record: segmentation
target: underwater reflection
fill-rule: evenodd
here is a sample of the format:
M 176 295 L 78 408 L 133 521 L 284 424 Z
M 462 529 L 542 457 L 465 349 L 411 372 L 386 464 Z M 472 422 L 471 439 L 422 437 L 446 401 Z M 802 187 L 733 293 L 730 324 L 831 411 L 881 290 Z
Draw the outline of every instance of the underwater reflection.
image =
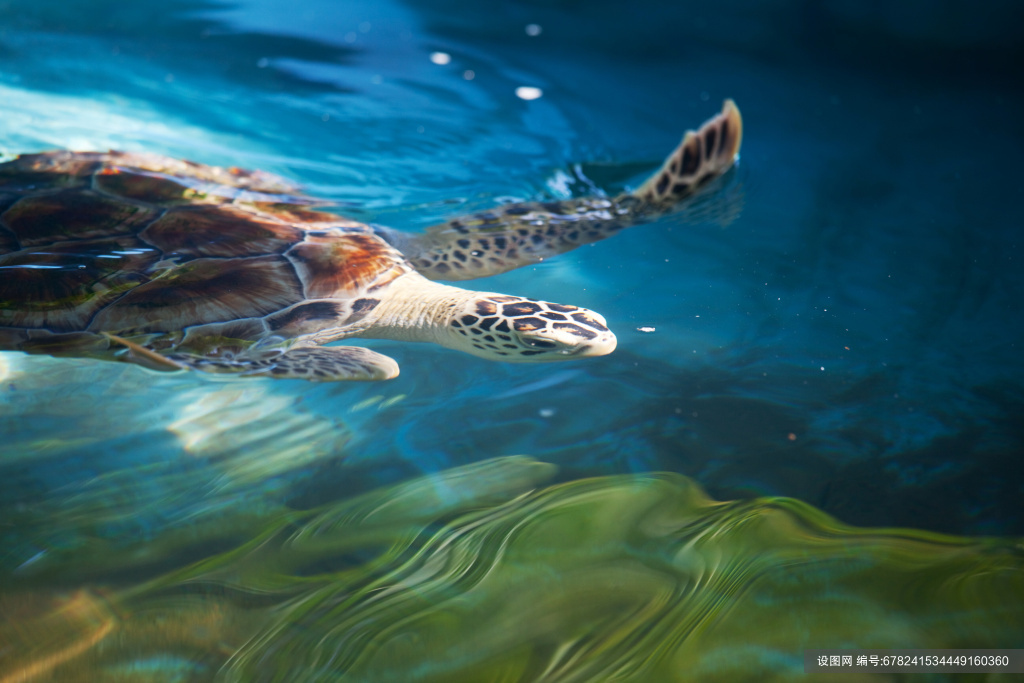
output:
M 0 427 L 7 438 L 2 446 L 4 467 L 20 464 L 29 466 L 48 459 L 72 460 L 87 454 L 102 458 L 108 471 L 115 468 L 112 463 L 121 454 L 134 467 L 146 459 L 163 464 L 177 459 L 183 448 L 198 463 L 207 463 L 216 469 L 220 487 L 241 488 L 343 453 L 352 435 L 349 426 L 339 418 L 322 414 L 303 403 L 301 395 L 276 392 L 269 384 L 211 381 L 197 382 L 191 377 L 104 367 L 92 361 L 77 363 L 64 359 L 0 352 Z
M 565 681 L 598 680 L 659 681 L 809 680 L 801 671 L 804 647 L 1011 648 L 1024 639 L 1024 553 L 1018 540 L 967 539 L 909 530 L 851 528 L 794 499 L 768 498 L 729 502 L 711 501 L 693 481 L 676 474 L 651 473 L 592 478 L 538 488 L 556 468 L 526 457 L 507 457 L 456 468 L 309 511 L 282 510 L 250 519 L 245 543 L 174 569 L 181 541 L 165 533 L 144 544 L 146 554 L 166 557 L 161 574 L 126 576 L 123 563 L 142 548 L 109 553 L 107 571 L 82 585 L 71 557 L 60 576 L 41 581 L 28 571 L 0 581 L 0 683 L 31 681 Z M 240 518 L 227 513 L 223 521 L 237 533 Z M 208 532 L 221 540 L 226 535 L 212 524 Z M 66 586 L 66 594 L 54 594 L 52 585 Z

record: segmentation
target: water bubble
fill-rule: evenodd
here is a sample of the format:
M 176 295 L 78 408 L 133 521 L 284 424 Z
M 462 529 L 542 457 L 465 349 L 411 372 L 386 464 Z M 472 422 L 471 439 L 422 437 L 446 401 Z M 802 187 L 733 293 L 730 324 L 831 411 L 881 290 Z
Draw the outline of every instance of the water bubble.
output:
M 475 77 L 475 72 L 472 70 L 466 70 L 463 74 L 463 78 L 468 81 L 473 80 Z
M 521 86 L 516 88 L 515 92 L 516 96 L 524 100 L 534 100 L 542 97 L 543 91 L 539 88 L 527 86 Z
M 441 65 L 445 65 L 451 62 L 451 57 L 449 54 L 442 52 L 435 52 L 430 55 L 430 59 L 434 64 Z
M 525 31 L 528 36 L 534 37 L 540 35 L 542 32 L 542 27 L 537 24 L 532 23 L 525 26 Z
M 652 333 L 656 331 L 656 328 L 653 326 L 642 326 L 636 328 L 637 331 L 643 333 Z
M 262 69 L 268 67 L 270 62 L 268 58 L 264 57 L 257 60 L 257 67 Z
M 543 418 L 550 418 L 554 416 L 557 411 L 553 408 L 543 408 L 539 410 L 539 415 Z

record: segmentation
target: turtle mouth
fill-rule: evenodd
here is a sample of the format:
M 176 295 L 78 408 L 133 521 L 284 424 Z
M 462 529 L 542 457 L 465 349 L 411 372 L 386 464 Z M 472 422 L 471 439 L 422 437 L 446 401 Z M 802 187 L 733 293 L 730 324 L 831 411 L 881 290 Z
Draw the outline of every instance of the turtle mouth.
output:
M 578 356 L 602 356 L 607 355 L 613 352 L 617 346 L 617 338 L 609 332 L 590 343 L 581 346 L 574 351 L 571 355 Z
M 608 332 L 586 341 L 571 339 L 554 339 L 542 337 L 523 339 L 528 346 L 527 352 L 533 352 L 529 355 L 543 355 L 552 360 L 607 355 L 615 349 L 618 340 Z

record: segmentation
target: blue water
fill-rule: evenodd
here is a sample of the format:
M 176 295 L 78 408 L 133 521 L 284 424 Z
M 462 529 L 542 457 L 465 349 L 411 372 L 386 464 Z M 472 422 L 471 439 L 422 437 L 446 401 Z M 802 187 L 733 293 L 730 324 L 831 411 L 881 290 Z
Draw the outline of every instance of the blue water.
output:
M 20 575 L 49 556 L 99 538 L 130 543 L 230 510 L 303 509 L 413 477 L 500 456 L 526 454 L 559 467 L 558 479 L 667 470 L 689 476 L 717 499 L 794 496 L 852 525 L 904 527 L 971 536 L 1024 534 L 1024 236 L 1022 51 L 1017 34 L 1024 12 L 1016 3 L 685 3 L 576 3 L 271 0 L 0 0 L 0 156 L 52 149 L 126 149 L 270 171 L 300 182 L 356 219 L 412 231 L 499 202 L 615 193 L 643 182 L 688 127 L 696 127 L 731 96 L 744 112 L 745 134 L 740 164 L 708 211 L 683 212 L 539 264 L 466 286 L 585 306 L 603 314 L 620 340 L 614 355 L 573 363 L 504 366 L 428 345 L 366 341 L 401 364 L 401 377 L 386 383 L 226 382 L 192 374 L 161 374 L 121 364 L 0 352 L 0 557 L 4 575 Z M 543 91 L 536 100 L 516 96 L 523 86 Z

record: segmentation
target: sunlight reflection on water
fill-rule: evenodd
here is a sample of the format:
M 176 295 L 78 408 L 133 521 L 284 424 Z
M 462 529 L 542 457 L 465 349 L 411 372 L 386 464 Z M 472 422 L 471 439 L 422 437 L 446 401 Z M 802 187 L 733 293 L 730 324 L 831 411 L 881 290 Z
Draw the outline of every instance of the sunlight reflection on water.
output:
M 0 397 L 4 421 L 10 426 L 6 460 L 38 458 L 44 442 L 51 453 L 78 452 L 91 441 L 99 445 L 106 439 L 149 435 L 172 453 L 181 449 L 192 456 L 216 462 L 225 475 L 239 483 L 253 483 L 308 464 L 323 456 L 342 454 L 351 432 L 341 419 L 327 417 L 300 406 L 301 396 L 275 392 L 273 383 L 205 381 L 193 373 L 164 374 L 146 371 L 132 366 L 84 360 L 67 360 L 0 352 L 0 371 L 6 390 Z M 27 419 L 47 422 L 47 428 L 28 433 L 13 426 Z M 139 452 L 135 463 L 159 459 L 155 452 Z M 160 436 L 161 432 L 175 436 L 176 444 Z

